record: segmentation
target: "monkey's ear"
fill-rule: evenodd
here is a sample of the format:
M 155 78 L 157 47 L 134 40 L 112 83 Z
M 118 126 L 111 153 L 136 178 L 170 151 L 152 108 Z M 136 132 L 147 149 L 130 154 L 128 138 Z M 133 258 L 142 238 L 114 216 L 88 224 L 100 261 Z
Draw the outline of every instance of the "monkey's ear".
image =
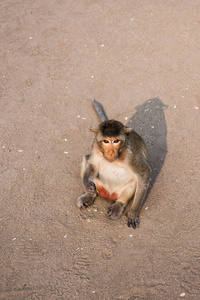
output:
M 125 128 L 125 133 L 129 133 L 134 130 L 131 128 Z
M 99 132 L 98 131 L 98 129 L 94 128 L 90 128 L 91 131 L 95 133 Z

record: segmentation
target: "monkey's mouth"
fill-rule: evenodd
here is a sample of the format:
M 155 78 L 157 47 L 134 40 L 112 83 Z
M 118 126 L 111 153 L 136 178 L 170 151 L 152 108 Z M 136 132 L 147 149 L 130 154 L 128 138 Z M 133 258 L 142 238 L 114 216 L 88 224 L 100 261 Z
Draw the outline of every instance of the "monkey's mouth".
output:
M 110 158 L 109 156 L 109 158 L 105 156 L 104 155 L 105 159 L 109 162 L 112 162 L 116 160 L 118 157 L 119 156 L 117 156 Z

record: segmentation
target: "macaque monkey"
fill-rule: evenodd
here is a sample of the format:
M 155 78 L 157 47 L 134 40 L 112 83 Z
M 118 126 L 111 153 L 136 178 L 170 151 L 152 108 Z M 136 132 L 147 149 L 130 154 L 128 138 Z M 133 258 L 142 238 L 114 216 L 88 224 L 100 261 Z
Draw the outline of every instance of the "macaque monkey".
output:
M 97 114 L 102 122 L 97 129 L 93 128 L 90 130 L 96 134 L 90 155 L 85 155 L 82 160 L 81 175 L 85 193 L 78 198 L 77 205 L 79 208 L 91 206 L 98 195 L 113 201 L 108 209 L 107 214 L 111 219 L 119 219 L 128 203 L 131 199 L 133 201 L 127 214 L 128 220 L 127 225 L 135 230 L 139 225 L 139 214 L 149 183 L 151 172 L 148 161 L 148 154 L 146 146 L 141 137 L 133 130 L 124 126 L 121 122 L 114 120 L 109 120 L 101 104 L 94 100 L 93 105 Z

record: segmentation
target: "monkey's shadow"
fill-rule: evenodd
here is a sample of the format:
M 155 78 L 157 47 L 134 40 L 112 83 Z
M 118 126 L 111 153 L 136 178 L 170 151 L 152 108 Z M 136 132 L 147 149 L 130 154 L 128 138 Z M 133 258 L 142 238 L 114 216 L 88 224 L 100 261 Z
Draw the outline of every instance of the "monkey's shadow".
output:
M 156 98 L 152 98 L 154 99 L 150 99 L 143 104 L 136 107 L 136 112 L 127 123 L 127 126 L 130 127 L 140 135 L 146 143 L 149 155 L 150 166 L 152 171 L 151 177 L 150 184 L 148 188 L 146 196 L 143 203 L 144 204 L 163 166 L 167 152 L 167 126 L 165 118 L 164 111 L 167 107 L 167 105 L 164 105 L 161 100 Z

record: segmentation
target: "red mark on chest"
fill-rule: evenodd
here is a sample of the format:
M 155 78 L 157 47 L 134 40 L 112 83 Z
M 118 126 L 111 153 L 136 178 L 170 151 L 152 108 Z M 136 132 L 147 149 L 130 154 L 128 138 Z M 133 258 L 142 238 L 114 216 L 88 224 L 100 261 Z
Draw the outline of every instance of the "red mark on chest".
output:
M 110 200 L 113 201 L 118 199 L 118 195 L 119 194 L 115 193 L 110 194 L 104 187 L 98 186 L 97 185 L 97 190 L 98 192 L 101 196 Z

